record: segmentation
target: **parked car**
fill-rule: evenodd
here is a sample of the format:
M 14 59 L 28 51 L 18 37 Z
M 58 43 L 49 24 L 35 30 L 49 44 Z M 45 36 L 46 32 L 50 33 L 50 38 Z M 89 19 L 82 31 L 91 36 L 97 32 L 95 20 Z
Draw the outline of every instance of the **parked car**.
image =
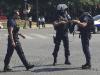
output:
M 96 32 L 100 31 L 100 15 L 97 15 L 93 17 L 94 21 L 95 28 L 95 32 Z

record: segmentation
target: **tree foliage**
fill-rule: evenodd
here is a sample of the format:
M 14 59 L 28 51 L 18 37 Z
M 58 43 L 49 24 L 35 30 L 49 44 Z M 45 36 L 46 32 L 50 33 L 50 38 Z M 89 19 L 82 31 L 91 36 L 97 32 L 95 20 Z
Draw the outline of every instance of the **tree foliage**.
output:
M 100 3 L 100 0 L 27 0 L 28 3 L 32 5 L 32 14 L 34 18 L 36 17 L 37 9 L 37 1 L 38 3 L 38 14 L 41 15 L 48 16 L 46 17 L 52 18 L 53 15 L 56 9 L 56 6 L 61 3 L 64 3 L 68 5 L 69 9 L 69 11 L 73 14 L 77 15 L 76 14 L 78 13 L 75 14 L 76 10 L 79 10 L 80 8 L 92 6 L 94 7 L 98 4 Z M 7 12 L 8 10 L 17 9 L 15 8 L 23 10 L 24 8 L 24 0 L 0 0 L 0 8 L 1 8 L 5 11 L 3 12 Z

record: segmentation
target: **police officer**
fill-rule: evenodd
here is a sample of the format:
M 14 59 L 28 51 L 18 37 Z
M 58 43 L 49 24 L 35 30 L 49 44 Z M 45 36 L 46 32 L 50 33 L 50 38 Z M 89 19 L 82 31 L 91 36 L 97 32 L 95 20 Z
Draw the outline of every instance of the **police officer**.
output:
M 15 49 L 22 62 L 25 66 L 26 70 L 28 70 L 34 67 L 34 65 L 30 65 L 26 59 L 22 48 L 21 45 L 21 44 L 18 37 L 18 33 L 19 29 L 16 25 L 16 20 L 18 16 L 18 12 L 14 11 L 13 11 L 9 17 L 7 22 L 8 34 L 8 46 L 6 55 L 4 61 L 4 71 L 6 72 L 7 71 L 11 71 L 12 70 L 9 66 L 10 61 L 13 53 L 14 52 L 14 48 Z M 20 33 L 20 35 L 21 35 L 21 34 Z
M 56 36 L 54 38 L 55 47 L 53 53 L 52 54 L 54 58 L 53 66 L 54 65 L 57 63 L 57 57 L 59 49 L 59 47 L 62 40 L 63 42 L 65 53 L 65 64 L 71 65 L 69 64 L 71 64 L 68 58 L 69 58 L 70 53 L 69 50 L 69 45 L 68 32 L 68 27 L 69 23 L 68 25 L 70 19 L 71 19 L 69 15 L 65 9 L 63 10 L 62 11 L 62 7 L 61 10 L 57 10 L 57 17 L 55 21 L 54 20 L 54 24 L 53 24 L 56 31 Z
M 82 14 L 79 19 L 80 20 L 73 20 L 74 24 L 75 23 L 79 26 L 80 36 L 82 44 L 83 51 L 85 55 L 86 58 L 86 62 L 83 66 L 82 64 L 82 69 L 90 69 L 91 67 L 91 58 L 89 48 L 89 41 L 91 37 L 91 29 L 94 23 L 93 19 L 89 12 L 80 11 L 82 12 Z

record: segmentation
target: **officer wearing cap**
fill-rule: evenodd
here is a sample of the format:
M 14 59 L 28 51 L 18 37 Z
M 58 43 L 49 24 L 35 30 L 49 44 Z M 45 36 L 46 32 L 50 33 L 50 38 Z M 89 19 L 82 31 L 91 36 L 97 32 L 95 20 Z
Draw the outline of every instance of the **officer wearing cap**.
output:
M 57 59 L 59 48 L 61 41 L 63 41 L 64 48 L 65 54 L 64 52 L 65 56 L 65 64 L 71 65 L 69 64 L 71 64 L 69 60 L 70 51 L 69 50 L 69 43 L 68 34 L 68 30 L 69 20 L 71 19 L 69 15 L 66 10 L 67 8 L 68 7 L 64 4 L 59 4 L 57 7 L 57 16 L 53 24 L 54 26 L 54 28 L 56 32 L 56 36 L 54 36 L 54 42 L 55 46 L 54 50 L 52 54 L 54 58 L 53 66 L 54 65 L 57 63 Z
M 24 39 L 25 37 L 18 33 L 19 29 L 16 25 L 18 24 L 16 24 L 16 20 L 18 17 L 18 12 L 14 11 L 10 14 L 12 15 L 9 15 L 7 23 L 8 35 L 8 40 L 7 51 L 4 61 L 4 71 L 6 72 L 7 71 L 11 71 L 12 70 L 9 66 L 10 61 L 13 53 L 14 52 L 14 48 L 15 49 L 22 62 L 25 66 L 26 70 L 28 70 L 32 68 L 33 66 L 34 68 L 34 65 L 30 65 L 26 59 L 22 48 L 21 45 L 20 41 L 19 40 L 18 35 L 21 35 Z
M 86 59 L 86 62 L 83 66 L 82 64 L 82 69 L 90 69 L 91 67 L 91 58 L 89 48 L 89 41 L 91 37 L 91 29 L 94 23 L 93 19 L 89 12 L 86 12 L 82 10 L 81 12 L 82 14 L 79 19 L 80 20 L 73 20 L 74 23 L 77 23 L 75 24 L 79 26 L 80 36 L 82 44 L 83 51 Z

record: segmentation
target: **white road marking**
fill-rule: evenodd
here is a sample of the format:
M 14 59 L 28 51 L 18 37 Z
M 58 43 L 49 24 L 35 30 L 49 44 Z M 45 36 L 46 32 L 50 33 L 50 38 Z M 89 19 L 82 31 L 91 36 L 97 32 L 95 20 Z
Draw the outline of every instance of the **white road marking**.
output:
M 32 37 L 27 35 L 23 35 L 27 38 L 25 39 L 36 39 Z M 4 34 L 4 36 L 2 36 L 2 38 L 5 37 L 9 36 L 7 35 L 9 34 Z M 20 39 L 20 36 L 19 37 Z
M 36 39 L 32 37 L 27 35 L 23 35 L 27 38 L 25 39 Z
M 29 40 L 41 38 L 39 39 L 47 39 L 52 36 L 54 35 L 52 34 L 45 35 L 36 33 L 33 33 L 28 35 L 24 34 L 23 34 L 26 38 L 27 39 Z M 0 38 L 3 38 L 8 36 L 8 34 L 4 34 L 0 36 Z M 20 39 L 20 36 L 19 37 Z
M 40 34 L 32 33 L 34 34 L 30 34 L 32 35 L 39 38 L 43 39 L 47 39 L 48 37 Z

